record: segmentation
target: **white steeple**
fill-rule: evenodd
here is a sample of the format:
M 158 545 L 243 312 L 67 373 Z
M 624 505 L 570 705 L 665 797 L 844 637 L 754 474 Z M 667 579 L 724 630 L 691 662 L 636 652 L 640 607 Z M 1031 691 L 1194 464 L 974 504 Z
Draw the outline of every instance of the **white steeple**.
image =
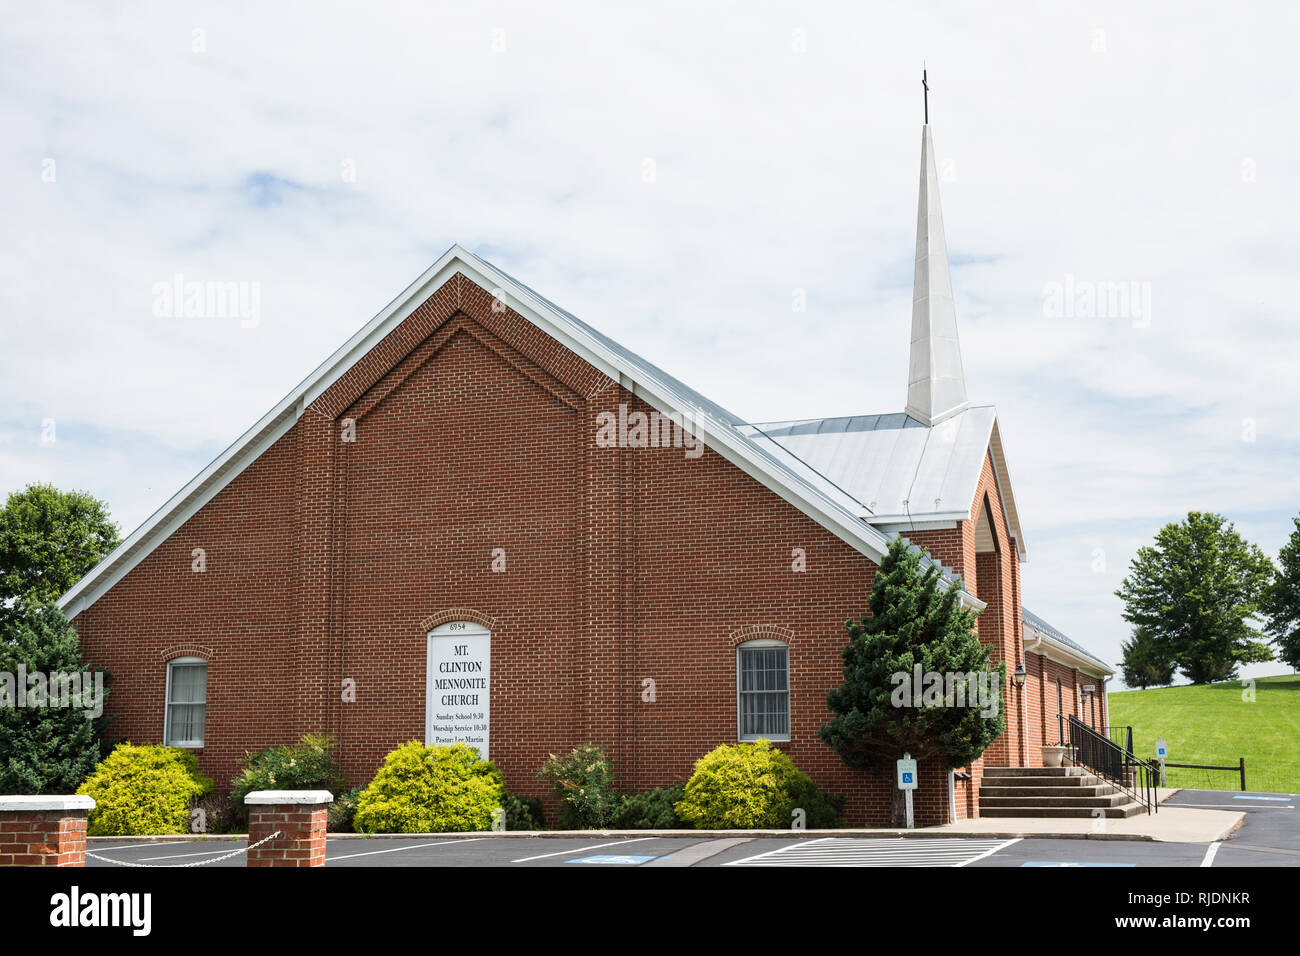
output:
M 906 413 L 930 427 L 968 408 L 958 337 L 949 266 L 939 198 L 938 180 L 929 124 L 923 126 L 908 387 Z

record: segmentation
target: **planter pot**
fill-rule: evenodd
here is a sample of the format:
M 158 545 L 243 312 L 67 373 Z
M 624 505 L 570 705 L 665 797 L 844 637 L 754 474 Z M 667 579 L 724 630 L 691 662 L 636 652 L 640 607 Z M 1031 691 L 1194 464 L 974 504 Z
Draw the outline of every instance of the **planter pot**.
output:
M 1043 765 L 1046 767 L 1058 767 L 1063 766 L 1063 760 L 1068 749 L 1067 747 L 1056 745 L 1043 745 L 1041 748 Z

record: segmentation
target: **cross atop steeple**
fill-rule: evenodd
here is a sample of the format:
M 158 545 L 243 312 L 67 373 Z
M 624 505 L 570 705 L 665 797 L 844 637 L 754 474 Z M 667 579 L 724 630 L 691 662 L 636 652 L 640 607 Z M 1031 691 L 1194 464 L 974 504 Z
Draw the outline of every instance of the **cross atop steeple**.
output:
M 928 93 L 929 89 L 927 79 L 927 72 L 923 62 L 923 76 L 922 80 L 924 105 L 924 119 L 925 125 L 928 125 Z

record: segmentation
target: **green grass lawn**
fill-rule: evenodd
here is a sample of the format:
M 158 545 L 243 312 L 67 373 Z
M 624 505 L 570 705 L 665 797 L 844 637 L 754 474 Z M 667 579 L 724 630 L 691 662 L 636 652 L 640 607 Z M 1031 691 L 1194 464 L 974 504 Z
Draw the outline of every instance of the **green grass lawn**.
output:
M 1240 681 L 1111 693 L 1107 696 L 1112 727 L 1133 726 L 1135 754 L 1145 759 L 1154 759 L 1155 740 L 1162 735 L 1167 743 L 1170 763 L 1236 765 L 1239 757 L 1246 757 L 1246 783 L 1248 790 L 1300 792 L 1300 674 L 1256 679 L 1254 702 L 1243 700 L 1244 689 Z M 1239 789 L 1238 773 L 1169 769 L 1166 776 L 1170 786 Z

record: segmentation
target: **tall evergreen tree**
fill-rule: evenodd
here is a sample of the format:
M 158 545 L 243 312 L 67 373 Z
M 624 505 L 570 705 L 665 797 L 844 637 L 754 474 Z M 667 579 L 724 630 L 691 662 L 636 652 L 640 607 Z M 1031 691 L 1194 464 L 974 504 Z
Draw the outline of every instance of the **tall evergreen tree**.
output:
M 100 758 L 100 736 L 108 721 L 93 715 L 93 695 L 74 702 L 77 706 L 50 706 L 54 684 L 51 675 L 81 673 L 94 670 L 80 661 L 78 635 L 60 611 L 52 607 L 39 607 L 16 619 L 12 618 L 0 628 L 0 794 L 72 793 L 94 769 Z M 34 685 L 18 688 L 18 677 L 40 674 L 46 706 L 31 701 Z M 19 696 L 27 699 L 19 706 Z
M 1130 639 L 1122 643 L 1123 658 L 1121 664 L 1123 680 L 1128 687 L 1144 689 L 1155 686 L 1165 686 L 1172 683 L 1176 666 L 1172 658 L 1170 646 L 1156 638 L 1146 629 L 1138 627 Z
M 893 776 L 895 762 L 908 752 L 916 759 L 937 761 L 944 770 L 969 765 L 1005 730 L 1001 693 L 1006 679 L 1005 665 L 990 666 L 990 650 L 981 645 L 975 632 L 975 614 L 959 605 L 959 587 L 940 588 L 940 571 L 934 564 L 922 572 L 920 553 L 901 538 L 893 540 L 876 575 L 869 603 L 871 615 L 845 624 L 849 641 L 842 654 L 845 683 L 826 694 L 833 718 L 820 729 L 820 737 L 838 753 L 847 765 Z M 926 689 L 918 701 L 911 692 L 918 668 Z M 901 803 L 895 788 L 894 819 L 900 823 Z M 981 680 L 988 697 L 978 701 Z M 965 706 L 957 706 L 959 685 Z M 936 689 L 932 675 L 938 675 L 941 686 Z M 910 691 L 902 703 L 900 689 Z
M 1264 609 L 1269 618 L 1266 630 L 1272 639 L 1279 658 L 1293 668 L 1300 669 L 1300 518 L 1293 519 L 1294 529 L 1279 554 L 1279 567 L 1267 590 L 1264 602 Z
M 1272 660 L 1272 652 L 1249 622 L 1257 616 L 1274 566 L 1258 547 L 1245 541 L 1222 515 L 1190 511 L 1185 521 L 1166 525 L 1157 535 L 1154 545 L 1140 547 L 1117 594 L 1125 602 L 1124 619 L 1168 649 L 1169 656 L 1187 678 L 1197 684 L 1234 678 L 1239 664 Z

